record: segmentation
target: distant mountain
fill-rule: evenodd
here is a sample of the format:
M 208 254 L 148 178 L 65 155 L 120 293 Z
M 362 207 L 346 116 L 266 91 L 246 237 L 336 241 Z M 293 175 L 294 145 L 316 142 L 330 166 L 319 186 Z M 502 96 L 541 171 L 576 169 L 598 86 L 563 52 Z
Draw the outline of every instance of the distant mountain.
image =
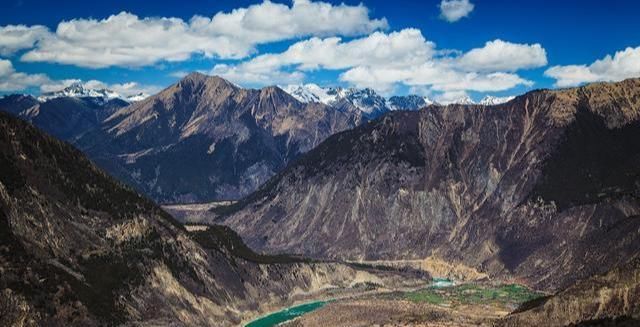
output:
M 19 94 L 12 94 L 0 98 L 0 111 L 6 112 L 11 114 L 15 116 L 19 116 L 26 110 L 30 108 L 39 104 L 39 101 L 31 95 Z
M 485 96 L 478 104 L 483 105 L 496 105 L 508 102 L 514 99 L 516 97 L 512 96 L 502 97 L 489 96 Z
M 42 94 L 37 98 L 41 102 L 45 102 L 52 99 L 72 97 L 73 98 L 89 98 L 96 102 L 100 102 L 105 103 L 115 99 L 117 99 L 129 102 L 136 102 L 144 99 L 149 96 L 143 93 L 139 93 L 131 96 L 123 96 L 109 89 L 93 89 L 85 87 L 82 83 L 74 83 L 69 86 L 61 90 Z
M 374 119 L 388 112 L 396 110 L 417 110 L 429 104 L 434 104 L 436 102 L 426 97 L 420 97 L 415 95 L 403 96 L 394 96 L 388 99 L 379 95 L 373 90 L 369 88 L 359 89 L 355 88 L 327 87 L 321 87 L 315 84 L 306 84 L 304 85 L 292 85 L 284 86 L 281 88 L 298 100 L 304 103 L 310 103 L 314 102 L 321 103 L 331 106 L 341 108 L 348 104 L 360 110 L 367 119 Z
M 292 85 L 282 86 L 281 88 L 295 98 L 301 102 L 305 103 L 316 102 L 325 104 L 330 105 L 338 101 L 339 96 L 337 89 L 331 88 L 325 88 L 321 87 L 316 84 L 306 84 L 304 85 Z
M 113 114 L 119 109 L 129 105 L 130 103 L 142 100 L 148 96 L 141 93 L 130 97 L 125 97 L 107 89 L 93 89 L 87 88 L 80 83 L 75 83 L 59 91 L 44 93 L 36 98 L 30 95 L 19 94 L 9 95 L 0 98 L 0 111 L 7 112 L 39 127 L 54 136 L 70 142 L 75 142 L 81 135 L 99 128 L 105 119 Z
M 119 109 L 130 104 L 118 98 L 104 99 L 100 97 L 87 97 L 65 96 L 36 99 L 29 95 L 11 95 L 0 98 L 0 110 L 11 114 L 35 125 L 50 134 L 66 141 L 73 142 L 86 133 L 97 129 L 104 120 Z
M 359 109 L 367 119 L 374 119 L 391 111 L 404 110 L 411 111 L 418 110 L 429 105 L 438 105 L 439 103 L 428 97 L 424 97 L 416 95 L 396 96 L 385 98 L 377 94 L 374 90 L 367 88 L 362 89 L 352 88 L 330 87 L 321 87 L 315 84 L 306 84 L 302 85 L 291 85 L 283 86 L 282 89 L 298 100 L 304 103 L 310 103 L 314 102 L 336 107 L 343 107 L 345 103 Z M 498 105 L 512 100 L 515 97 L 502 97 L 486 96 L 480 102 L 476 103 L 468 96 L 465 96 L 449 101 L 444 104 L 455 104 L 470 105 L 474 104 L 487 105 Z
M 313 84 L 285 87 L 290 94 L 277 87 L 268 87 L 261 90 L 244 89 L 222 79 L 198 74 L 191 74 L 175 85 L 151 97 L 140 96 L 124 100 L 114 92 L 103 89 L 89 89 L 80 84 L 74 84 L 60 91 L 41 95 L 38 99 L 25 95 L 12 95 L 0 99 L 0 111 L 6 111 L 30 122 L 53 135 L 76 145 L 109 172 L 157 201 L 164 203 L 238 199 L 251 192 L 301 154 L 313 148 L 330 135 L 359 125 L 391 111 L 404 110 L 416 110 L 436 102 L 428 98 L 413 95 L 397 96 L 386 99 L 370 89 L 323 88 Z M 129 104 L 134 99 L 139 101 Z
M 423 97 L 415 95 L 408 95 L 406 96 L 394 96 L 390 97 L 387 101 L 388 106 L 391 111 L 404 110 L 410 111 L 419 109 L 429 105 L 437 105 L 437 102 L 427 97 Z
M 186 326 L 235 326 L 275 308 L 292 305 L 294 301 L 306 301 L 311 296 L 320 296 L 325 289 L 351 289 L 355 283 L 377 282 L 393 287 L 393 280 L 416 281 L 415 277 L 371 270 L 364 271 L 344 264 L 315 262 L 287 256 L 267 256 L 254 253 L 243 244 L 241 239 L 226 227 L 202 227 L 190 233 L 154 204 L 113 179 L 97 168 L 81 153 L 65 143 L 46 135 L 29 124 L 0 112 L 0 272 L 0 326 L 112 326 L 121 325 Z
M 558 290 L 582 278 L 604 272 L 640 254 L 640 78 L 616 83 L 604 83 L 557 91 L 534 91 L 497 106 L 463 105 L 437 106 L 416 112 L 392 112 L 373 122 L 331 137 L 290 165 L 256 192 L 233 205 L 212 209 L 224 223 L 236 230 L 254 249 L 271 253 L 297 251 L 313 257 L 359 260 L 391 260 L 435 258 L 475 268 L 490 275 L 516 279 L 541 289 Z
M 462 97 L 455 99 L 452 101 L 447 102 L 446 104 L 455 104 L 466 105 L 470 105 L 477 104 L 468 96 L 462 96 Z
M 243 89 L 221 78 L 194 73 L 156 95 L 117 111 L 105 120 L 99 128 L 81 138 L 75 144 L 88 153 L 91 158 L 108 171 L 159 202 L 166 203 L 237 199 L 251 192 L 301 154 L 311 149 L 332 134 L 357 126 L 364 120 L 360 111 L 351 107 L 337 109 L 317 102 L 302 103 L 277 87 L 267 87 L 260 90 Z
M 329 106 L 340 107 L 344 107 L 345 103 L 355 107 L 360 110 L 367 119 L 374 119 L 389 111 L 385 98 L 377 94 L 374 90 L 366 88 L 364 89 L 334 87 L 321 87 L 315 84 L 306 84 L 304 85 L 290 85 L 281 87 L 284 91 L 288 93 L 299 101 L 305 103 L 322 103 Z

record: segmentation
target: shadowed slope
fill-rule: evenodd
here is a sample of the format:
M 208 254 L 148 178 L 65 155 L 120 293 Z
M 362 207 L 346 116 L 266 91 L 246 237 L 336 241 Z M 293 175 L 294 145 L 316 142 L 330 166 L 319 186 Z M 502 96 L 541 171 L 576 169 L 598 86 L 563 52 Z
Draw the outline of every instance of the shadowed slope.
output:
M 274 253 L 294 251 L 319 258 L 380 259 L 418 259 L 433 256 L 475 267 L 494 276 L 516 277 L 539 288 L 555 289 L 569 285 L 577 279 L 604 272 L 636 255 L 640 246 L 640 190 L 640 122 L 640 80 L 634 79 L 616 83 L 601 83 L 579 88 L 555 91 L 534 91 L 499 106 L 431 106 L 419 112 L 389 114 L 367 126 L 333 136 L 297 161 L 255 193 L 234 205 L 213 209 L 223 216 L 222 221 L 236 230 L 253 248 Z
M 357 280 L 363 279 L 362 271 L 337 263 L 310 262 L 284 256 L 272 257 L 252 253 L 234 233 L 224 228 L 215 228 L 191 234 L 153 203 L 114 180 L 98 169 L 78 151 L 67 144 L 46 135 L 24 121 L 0 113 L 0 291 L 0 326 L 86 326 L 132 324 L 145 325 L 231 326 L 239 324 L 242 320 L 319 294 L 328 287 L 347 288 Z M 377 277 L 365 271 L 364 280 Z

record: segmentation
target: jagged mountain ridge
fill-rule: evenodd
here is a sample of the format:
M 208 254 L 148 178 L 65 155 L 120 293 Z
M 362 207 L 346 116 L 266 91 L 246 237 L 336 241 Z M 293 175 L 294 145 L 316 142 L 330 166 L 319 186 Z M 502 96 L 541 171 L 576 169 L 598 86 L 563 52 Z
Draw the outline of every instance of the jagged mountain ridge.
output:
M 223 199 L 236 199 L 252 191 L 302 153 L 306 152 L 334 133 L 359 125 L 364 120 L 361 114 L 353 108 L 336 109 L 319 103 L 301 103 L 277 87 L 267 87 L 259 90 L 243 89 L 221 78 L 194 73 L 189 75 L 176 84 L 151 97 L 120 110 L 105 120 L 99 129 L 83 137 L 76 144 L 101 166 L 119 178 L 161 203 L 200 202 Z
M 143 100 L 150 95 L 141 92 L 133 95 L 125 96 L 121 95 L 116 92 L 105 88 L 99 89 L 89 88 L 81 83 L 77 82 L 57 91 L 47 92 L 40 95 L 37 99 L 41 102 L 45 102 L 52 99 L 61 98 L 89 98 L 96 102 L 100 102 L 105 103 L 115 99 L 117 99 L 131 103 Z
M 274 257 L 258 255 L 247 249 L 233 232 L 224 228 L 211 228 L 190 233 L 154 204 L 113 179 L 94 166 L 84 155 L 67 144 L 46 135 L 32 126 L 0 112 L 0 272 L 0 309 L 0 326 L 67 326 L 136 325 L 233 326 L 265 312 L 318 294 L 327 287 L 347 288 L 359 281 L 392 282 L 399 277 L 387 272 L 376 272 L 335 263 L 312 262 L 284 256 Z M 413 277 L 403 276 L 408 281 Z
M 373 90 L 369 88 L 360 89 L 354 88 L 330 87 L 321 87 L 316 84 L 311 83 L 302 85 L 288 85 L 280 87 L 285 91 L 300 101 L 305 103 L 314 102 L 323 103 L 332 106 L 339 107 L 347 103 L 361 110 L 368 119 L 374 119 L 381 116 L 390 111 L 405 110 L 411 111 L 420 109 L 430 105 L 436 105 L 439 103 L 428 97 L 415 95 L 393 96 L 386 98 L 379 95 Z M 504 97 L 486 96 L 477 103 L 467 96 L 461 97 L 445 103 L 447 104 L 465 104 L 498 105 L 512 100 L 515 97 Z
M 508 102 L 514 99 L 515 97 L 516 96 L 497 97 L 488 95 L 481 99 L 478 103 L 478 104 L 483 105 L 497 105 Z
M 301 102 L 306 103 L 321 103 L 338 108 L 344 107 L 348 105 L 356 108 L 361 111 L 367 119 L 374 119 L 391 110 L 385 98 L 379 95 L 373 90 L 369 88 L 361 89 L 353 88 L 331 87 L 321 87 L 315 84 L 307 84 L 303 85 L 294 85 L 280 86 L 283 90 Z M 425 102 L 416 107 L 412 107 L 411 110 L 417 110 L 423 107 Z
M 560 91 L 537 90 L 496 107 L 452 105 L 414 112 L 390 113 L 374 123 L 335 135 L 301 158 L 246 199 L 234 205 L 213 209 L 254 248 L 273 253 L 295 249 L 310 256 L 357 259 L 418 259 L 433 256 L 477 268 L 494 276 L 511 276 L 541 289 L 557 289 L 568 286 L 574 281 L 611 268 L 638 254 L 640 246 L 639 194 L 640 176 L 640 80 L 633 79 L 617 83 L 604 83 Z
M 293 159 L 317 145 L 329 135 L 358 125 L 388 111 L 418 109 L 433 102 L 418 96 L 383 98 L 371 90 L 317 88 L 316 93 L 325 92 L 323 101 L 311 100 L 301 104 L 277 87 L 268 87 L 261 90 L 243 89 L 222 79 L 193 73 L 179 83 L 148 99 L 134 103 L 123 109 L 128 104 L 105 90 L 90 90 L 79 84 L 38 99 L 22 95 L 8 96 L 0 99 L 0 108 L 32 123 L 53 135 L 76 145 L 110 173 L 161 203 L 192 202 L 237 199 L 253 191 L 267 179 L 282 169 Z M 186 88 L 176 86 L 190 84 L 194 84 Z
M 0 111 L 7 112 L 39 127 L 48 133 L 56 137 L 73 143 L 81 136 L 88 132 L 97 129 L 104 120 L 120 109 L 130 104 L 118 98 L 105 99 L 98 97 L 55 97 L 48 99 L 37 99 L 29 95 L 11 95 L 0 98 Z

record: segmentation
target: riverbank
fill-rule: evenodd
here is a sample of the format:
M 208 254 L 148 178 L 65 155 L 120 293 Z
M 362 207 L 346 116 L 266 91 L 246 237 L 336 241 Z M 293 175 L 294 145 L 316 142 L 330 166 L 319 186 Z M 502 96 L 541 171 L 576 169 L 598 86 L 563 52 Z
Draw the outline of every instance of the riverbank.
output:
M 374 325 L 395 326 L 426 326 L 430 327 L 451 326 L 490 326 L 497 320 L 507 315 L 523 303 L 544 295 L 520 285 L 484 282 L 482 283 L 469 283 L 440 287 L 429 287 L 407 292 L 397 292 L 385 294 L 376 294 L 345 300 L 331 302 L 319 309 L 304 315 L 283 325 L 287 327 L 307 327 L 370 326 Z
M 417 291 L 434 284 L 434 279 L 427 282 L 418 284 L 411 286 L 389 288 L 369 283 L 363 283 L 351 289 L 339 289 L 327 290 L 325 294 L 319 295 L 312 300 L 310 299 L 295 302 L 289 306 L 284 307 L 278 310 L 274 310 L 265 314 L 255 317 L 251 319 L 247 319 L 242 322 L 242 326 L 258 327 L 258 325 L 250 325 L 253 323 L 260 320 L 294 308 L 314 303 L 319 303 L 321 302 L 325 304 L 356 299 L 361 297 L 365 297 L 379 295 L 390 294 L 398 292 L 408 292 Z M 435 283 L 441 283 L 441 280 L 436 279 Z M 269 326 L 267 325 L 259 325 L 262 327 Z M 294 317 L 291 319 L 295 319 L 299 317 Z

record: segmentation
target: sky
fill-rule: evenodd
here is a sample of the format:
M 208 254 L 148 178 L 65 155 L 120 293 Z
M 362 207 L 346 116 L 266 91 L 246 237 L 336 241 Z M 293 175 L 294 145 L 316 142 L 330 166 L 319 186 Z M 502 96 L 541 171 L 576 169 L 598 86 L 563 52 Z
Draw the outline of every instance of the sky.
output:
M 92 87 L 107 87 L 126 96 L 140 92 L 152 94 L 173 83 L 192 70 L 221 76 L 245 87 L 313 83 L 323 86 L 370 87 L 384 95 L 413 93 L 428 96 L 444 102 L 467 95 L 477 100 L 486 95 L 503 96 L 520 94 L 533 89 L 567 87 L 598 81 L 614 81 L 640 76 L 640 1 L 596 1 L 588 0 L 544 1 L 482 0 L 364 1 L 212 1 L 208 0 L 122 1 L 66 1 L 4 0 L 0 14 L 0 94 L 51 92 L 78 81 Z

